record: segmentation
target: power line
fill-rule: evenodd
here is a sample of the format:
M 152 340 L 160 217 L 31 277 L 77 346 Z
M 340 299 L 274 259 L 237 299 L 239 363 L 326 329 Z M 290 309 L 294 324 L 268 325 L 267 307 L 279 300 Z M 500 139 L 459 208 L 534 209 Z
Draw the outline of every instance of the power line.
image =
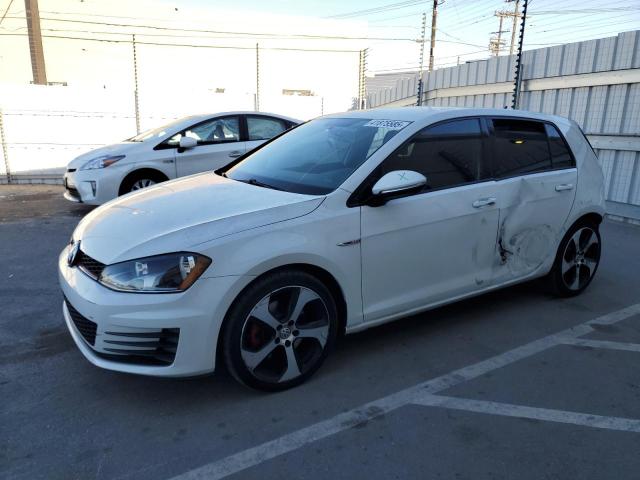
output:
M 538 11 L 529 15 L 529 16 L 552 15 L 569 15 L 573 14 L 596 13 L 614 13 L 620 11 L 631 11 L 640 10 L 640 7 L 630 6 L 625 7 L 596 8 L 584 9 L 577 9 L 569 10 L 565 9 L 561 10 L 556 10 Z
M 204 48 L 221 49 L 254 50 L 255 47 L 232 46 L 187 44 L 173 43 L 166 43 L 142 41 L 135 40 L 137 45 L 150 45 L 159 46 L 182 47 Z M 288 47 L 260 47 L 264 50 L 285 51 L 299 51 L 318 52 L 341 53 L 358 53 L 360 50 L 332 49 L 317 49 Z M 59 39 L 78 40 L 111 43 L 131 43 L 131 40 L 109 39 L 104 39 L 81 37 L 64 36 L 42 35 L 43 38 Z M 9 33 L 0 33 L 0 36 L 27 36 L 27 34 Z
M 45 17 L 41 17 L 41 20 L 57 22 L 76 23 L 91 25 L 99 25 L 126 28 L 139 28 L 177 32 L 205 33 L 209 34 L 230 35 L 240 35 L 250 37 L 255 37 L 285 39 L 303 39 L 322 40 L 326 39 L 347 40 L 369 40 L 392 41 L 415 41 L 415 38 L 377 37 L 363 37 L 341 36 L 298 34 L 286 34 L 259 32 L 248 32 L 224 31 L 170 27 L 165 27 L 153 25 L 136 24 L 105 22 L 69 19 L 61 19 Z M 6 18 L 19 19 L 23 19 L 24 17 L 10 16 Z M 146 35 L 136 31 L 136 35 Z M 130 31 L 126 34 L 130 34 L 135 33 Z
M 14 0 L 10 0 L 10 1 L 1 18 L 0 19 L 0 24 L 3 22 L 12 5 Z
M 142 33 L 136 32 L 135 34 L 140 37 L 190 38 L 212 38 L 220 40 L 239 38 L 252 38 L 252 34 L 245 34 L 244 32 L 236 32 L 241 36 L 214 36 L 192 35 L 184 35 L 164 33 Z M 379 37 L 351 37 L 329 36 L 311 36 L 307 35 L 305 39 L 309 40 L 328 39 L 357 40 L 386 41 L 397 41 L 416 42 L 417 38 Z M 42 28 L 42 30 L 53 32 L 63 32 L 93 34 L 130 36 L 132 32 L 104 31 Z M 479 47 L 479 45 L 462 41 L 440 40 L 441 42 Z M 279 40 L 290 39 L 294 36 L 268 34 L 273 35 L 269 39 Z M 25 28 L 20 26 L 18 29 L 7 29 L 0 26 L 0 30 L 13 31 Z M 177 31 L 196 32 L 199 30 L 179 29 Z M 235 32 L 224 32 L 230 34 L 237 33 Z M 50 36 L 47 38 L 60 38 Z M 267 35 L 265 34 L 255 34 L 258 35 Z M 171 29 L 172 31 L 177 29 Z
M 406 1 L 389 4 L 382 6 L 376 7 L 338 14 L 326 17 L 327 18 L 351 18 L 353 17 L 370 15 L 398 9 L 404 8 L 421 4 L 424 1 L 420 0 L 413 0 L 409 1 Z

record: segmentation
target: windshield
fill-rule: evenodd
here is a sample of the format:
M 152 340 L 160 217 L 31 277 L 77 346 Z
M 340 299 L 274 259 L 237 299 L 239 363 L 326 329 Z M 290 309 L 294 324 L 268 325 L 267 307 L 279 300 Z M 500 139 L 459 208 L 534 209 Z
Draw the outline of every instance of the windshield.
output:
M 235 180 L 297 193 L 320 195 L 326 194 L 336 189 L 369 157 L 411 122 L 352 118 L 321 118 L 302 125 L 273 141 L 249 156 L 226 172 L 227 177 Z
M 124 141 L 135 142 L 142 142 L 152 138 L 156 138 L 158 139 L 162 138 L 171 131 L 172 131 L 177 124 L 181 124 L 186 119 L 182 118 L 168 123 L 162 126 L 142 132 L 135 136 L 127 139 Z

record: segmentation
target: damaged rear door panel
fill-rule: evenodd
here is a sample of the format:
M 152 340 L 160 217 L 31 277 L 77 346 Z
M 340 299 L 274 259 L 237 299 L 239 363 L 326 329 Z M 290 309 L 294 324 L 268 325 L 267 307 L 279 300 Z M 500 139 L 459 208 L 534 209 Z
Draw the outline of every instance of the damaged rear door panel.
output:
M 551 265 L 574 201 L 577 181 L 575 162 L 568 149 L 554 126 L 542 122 L 523 119 L 507 119 L 495 118 L 489 120 L 492 140 L 493 173 L 499 186 L 500 206 L 497 253 L 494 264 L 494 283 L 498 284 L 530 276 Z
M 575 185 L 577 178 L 576 169 L 530 175 L 501 181 L 501 202 L 498 239 L 498 252 L 500 257 L 496 259 L 495 282 L 499 283 L 531 274 L 535 272 L 555 255 L 556 248 L 561 238 L 565 222 L 570 213 L 576 189 L 555 191 L 557 185 Z

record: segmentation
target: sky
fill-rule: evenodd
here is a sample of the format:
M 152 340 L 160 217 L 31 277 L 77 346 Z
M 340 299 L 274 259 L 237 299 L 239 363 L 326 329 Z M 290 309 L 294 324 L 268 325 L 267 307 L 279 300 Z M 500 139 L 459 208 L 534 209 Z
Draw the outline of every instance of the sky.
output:
M 305 34 L 312 30 L 314 34 L 325 35 L 341 31 L 353 36 L 366 36 L 368 40 L 354 47 L 359 49 L 368 46 L 367 69 L 369 74 L 418 69 L 419 63 L 422 14 L 427 13 L 427 36 L 424 65 L 428 63 L 429 40 L 432 0 L 237 0 L 233 2 L 218 0 L 154 0 L 167 12 L 180 11 L 181 22 L 191 27 L 204 23 L 198 10 L 212 13 L 217 23 L 223 22 L 227 15 L 233 14 L 245 21 L 248 27 L 273 31 L 278 26 L 269 23 L 267 14 L 293 15 L 307 18 L 286 27 L 287 32 Z M 525 50 L 615 35 L 619 32 L 640 29 L 640 0 L 530 0 L 524 46 Z M 499 10 L 512 11 L 514 3 L 504 0 L 439 0 L 435 52 L 435 68 L 446 67 L 467 61 L 486 58 L 490 55 L 488 47 L 490 36 L 499 29 L 499 21 L 495 14 Z M 84 10 L 106 0 L 59 0 L 65 13 Z M 501 54 L 508 54 L 511 37 L 512 22 L 505 18 L 502 37 L 507 45 Z M 12 12 L 18 15 L 24 8 L 24 0 L 13 0 Z M 299 38 L 299 46 L 313 48 L 318 42 L 308 38 Z M 0 28 L 3 33 L 11 33 L 10 14 Z M 130 15 L 138 1 L 131 0 L 131 8 L 123 8 L 121 15 Z M 138 18 L 139 22 L 153 18 L 154 9 L 144 10 L 145 18 Z M 8 4 L 11 0 L 0 0 L 0 17 Z M 237 42 L 255 45 L 256 38 L 246 38 Z M 332 19 L 343 20 L 343 25 L 335 28 L 331 24 Z M 40 0 L 42 11 L 54 0 Z M 57 24 L 56 28 L 80 28 L 71 24 Z
M 373 72 L 391 71 L 417 67 L 419 62 L 420 44 L 410 39 L 419 39 L 421 31 L 422 13 L 427 12 L 427 39 L 431 23 L 431 1 L 365 0 L 238 0 L 237 5 L 246 11 L 313 16 L 324 18 L 356 12 L 346 18 L 367 23 L 370 37 L 397 38 L 405 40 L 371 41 L 367 67 Z M 605 2 L 598 0 L 530 0 L 525 39 L 525 49 L 530 49 L 615 35 L 619 32 L 640 29 L 640 0 L 612 0 Z M 513 3 L 508 3 L 503 0 L 444 0 L 438 8 L 437 32 L 435 54 L 435 66 L 450 66 L 468 60 L 485 58 L 489 55 L 488 44 L 492 33 L 499 29 L 499 20 L 493 13 L 498 10 L 513 11 Z M 184 0 L 180 2 L 165 0 L 169 3 L 190 6 L 210 6 L 215 3 L 210 0 Z M 507 43 L 506 54 L 511 39 L 510 31 L 502 34 Z M 506 19 L 502 30 L 510 30 L 512 26 L 510 21 Z M 424 54 L 428 58 L 428 42 Z

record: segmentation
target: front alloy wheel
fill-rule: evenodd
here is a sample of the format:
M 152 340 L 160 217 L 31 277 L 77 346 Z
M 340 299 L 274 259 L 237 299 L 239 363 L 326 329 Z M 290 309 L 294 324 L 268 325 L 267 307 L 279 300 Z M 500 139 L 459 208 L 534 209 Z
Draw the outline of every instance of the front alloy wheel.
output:
M 146 178 L 142 178 L 144 179 L 139 179 L 134 182 L 131 187 L 130 192 L 136 191 L 156 184 L 156 182 L 152 179 Z
M 304 272 L 281 272 L 264 279 L 246 293 L 232 309 L 228 318 L 224 337 L 226 362 L 232 374 L 240 381 L 252 387 L 267 390 L 282 390 L 301 383 L 318 369 L 335 338 L 337 321 L 335 302 L 326 287 L 314 277 Z

